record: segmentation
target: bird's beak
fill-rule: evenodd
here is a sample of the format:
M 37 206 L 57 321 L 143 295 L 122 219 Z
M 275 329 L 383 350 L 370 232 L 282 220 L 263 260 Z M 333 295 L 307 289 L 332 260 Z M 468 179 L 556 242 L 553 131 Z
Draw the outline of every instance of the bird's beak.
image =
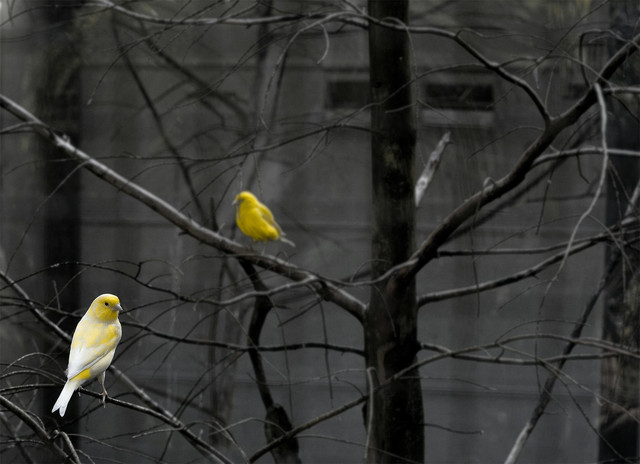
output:
M 236 205 L 238 202 L 237 198 L 233 200 L 232 205 Z
M 114 308 L 115 308 L 115 310 L 119 313 L 123 311 L 123 309 L 119 303 L 117 304 L 116 304 Z

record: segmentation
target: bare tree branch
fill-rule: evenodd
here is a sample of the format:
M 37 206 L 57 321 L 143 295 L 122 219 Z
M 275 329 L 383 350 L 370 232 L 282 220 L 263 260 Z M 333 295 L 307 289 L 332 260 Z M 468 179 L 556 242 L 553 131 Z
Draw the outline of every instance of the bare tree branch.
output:
M 554 371 L 550 371 L 543 387 L 537 404 L 529 420 L 522 429 L 506 459 L 504 464 L 515 464 L 524 448 L 526 442 L 552 398 L 552 392 L 558 376 Z M 600 295 L 607 285 L 615 267 L 616 263 L 613 259 L 602 278 L 599 285 L 585 307 L 582 315 L 576 323 L 572 334 L 572 338 L 579 338 L 586 323 Z M 603 188 L 608 162 L 608 153 L 606 129 L 607 125 L 607 113 L 601 86 L 596 82 L 595 89 L 600 109 L 603 160 L 603 166 L 598 189 Z M 571 244 L 581 221 L 589 214 L 599 196 L 597 191 L 589 207 L 583 214 L 572 232 L 570 242 L 562 259 L 561 266 L 565 261 L 571 248 Z M 569 343 L 564 348 L 563 355 L 568 355 L 575 348 L 575 343 Z M 553 368 L 561 371 L 565 361 L 561 360 Z
M 87 6 L 94 6 L 110 10 L 141 21 L 163 25 L 206 26 L 210 26 L 218 24 L 224 24 L 245 26 L 256 25 L 266 23 L 276 23 L 296 21 L 300 19 L 308 19 L 324 17 L 324 14 L 319 13 L 314 15 L 302 14 L 289 14 L 265 17 L 261 16 L 255 17 L 241 17 L 254 8 L 252 5 L 235 13 L 220 17 L 189 18 L 175 19 L 170 19 L 148 15 L 136 12 L 116 4 L 108 0 L 96 0 L 87 2 Z
M 0 395 L 0 404 L 5 408 L 11 412 L 30 428 L 40 439 L 45 446 L 55 455 L 60 459 L 64 461 L 69 460 L 74 463 L 80 464 L 80 461 L 74 448 L 71 446 L 69 454 L 65 453 L 61 448 L 54 443 L 56 436 L 50 436 L 40 423 L 33 418 L 30 414 L 6 398 L 2 395 Z M 68 446 L 72 444 L 66 441 Z
M 212 246 L 227 254 L 241 257 L 251 263 L 296 281 L 315 279 L 308 284 L 317 291 L 321 297 L 336 304 L 361 321 L 365 307 L 364 304 L 332 283 L 281 259 L 265 255 L 247 254 L 248 249 L 206 227 L 180 212 L 167 202 L 101 163 L 76 147 L 68 140 L 54 132 L 51 128 L 20 106 L 5 96 L 0 94 L 0 106 L 21 120 L 32 123 L 32 129 L 70 157 L 80 162 L 82 166 L 121 191 L 146 205 L 186 233 L 205 244 Z
M 444 134 L 434 150 L 432 152 L 416 184 L 415 191 L 415 203 L 417 208 L 419 206 L 426 191 L 429 187 L 432 181 L 440 163 L 441 156 L 447 146 L 450 142 L 450 133 L 449 131 Z
M 546 408 L 552 397 L 552 391 L 558 376 L 554 371 L 549 371 L 546 381 L 541 391 L 538 402 L 530 418 L 519 434 L 510 451 L 505 461 L 505 464 L 515 464 L 523 449 L 525 444 Z M 613 265 L 610 267 L 601 278 L 600 284 L 587 303 L 580 318 L 575 324 L 571 337 L 575 339 L 579 338 L 593 309 L 612 274 Z M 562 358 L 554 364 L 554 370 L 561 371 L 566 361 L 567 357 L 576 345 L 576 343 L 572 341 L 566 344 L 562 354 Z
M 418 299 L 419 306 L 433 302 L 447 299 L 454 298 L 486 291 L 501 287 L 527 278 L 534 277 L 553 264 L 566 260 L 567 256 L 575 254 L 585 250 L 609 238 L 612 233 L 605 233 L 591 239 L 582 241 L 578 244 L 568 243 L 562 251 L 542 261 L 535 265 L 521 271 L 500 278 L 485 282 L 479 283 L 466 287 L 437 292 L 421 295 Z M 639 223 L 634 217 L 625 223 Z
M 162 138 L 167 149 L 176 160 L 180 169 L 182 176 L 191 196 L 191 200 L 194 204 L 199 215 L 200 221 L 204 223 L 208 219 L 200 199 L 197 194 L 189 168 L 186 164 L 178 149 L 171 139 L 168 134 L 161 116 L 155 104 L 138 72 L 132 62 L 128 53 L 124 53 L 123 58 L 126 66 L 146 104 L 152 116 L 154 122 Z M 119 46 L 122 47 L 118 33 L 118 28 L 114 26 L 113 31 Z M 211 222 L 215 223 L 215 220 Z
M 142 389 L 135 384 L 128 376 L 118 369 L 115 365 L 111 364 L 108 369 L 128 387 L 132 390 L 135 395 L 156 412 L 156 416 L 173 427 L 177 431 L 184 436 L 186 440 L 192 443 L 194 447 L 212 462 L 227 464 L 231 464 L 231 462 L 212 446 L 201 439 L 191 432 L 186 425 L 179 420 L 172 414 L 155 401 Z M 68 343 L 71 343 L 71 336 L 61 329 L 33 304 L 24 290 L 0 269 L 0 277 L 8 284 L 11 289 L 19 294 L 27 303 L 29 309 L 37 318 L 40 321 L 55 332 L 59 337 Z M 113 401 L 110 397 L 106 401 Z
M 566 158 L 574 158 L 579 156 L 588 155 L 600 156 L 604 153 L 602 147 L 581 147 L 576 149 L 557 151 L 553 149 L 553 153 L 548 154 L 538 157 L 532 165 L 532 167 L 538 166 L 540 164 Z M 640 158 L 640 151 L 609 148 L 608 152 L 610 156 L 618 156 L 625 157 Z
M 638 51 L 640 44 L 640 33 L 623 46 L 606 64 L 602 69 L 599 77 L 579 101 L 561 115 L 550 119 L 543 132 L 538 137 L 525 151 L 510 172 L 500 179 L 490 182 L 460 205 L 442 221 L 439 225 L 420 246 L 411 258 L 415 263 L 402 270 L 402 277 L 406 279 L 412 277 L 433 258 L 437 256 L 437 250 L 459 226 L 472 217 L 484 206 L 501 197 L 519 185 L 525 178 L 535 161 L 551 144 L 560 132 L 569 127 L 593 105 L 597 100 L 595 84 L 602 84 L 631 56 Z
M 589 386 L 598 380 L 594 365 L 623 360 L 636 373 L 640 358 L 631 323 L 620 338 L 591 338 L 583 333 L 605 288 L 635 289 L 637 283 L 618 271 L 631 265 L 635 271 L 640 185 L 634 172 L 609 164 L 640 159 L 640 151 L 623 137 L 617 142 L 607 141 L 605 96 L 630 120 L 624 132 L 637 121 L 637 11 L 624 11 L 624 27 L 592 28 L 594 20 L 607 19 L 608 0 L 563 11 L 563 26 L 551 30 L 544 23 L 523 30 L 512 23 L 549 15 L 530 5 L 494 12 L 464 6 L 460 11 L 443 0 L 428 6 L 403 0 L 402 7 L 375 14 L 385 0 L 130 2 L 120 0 L 87 0 L 72 11 L 70 5 L 21 5 L 11 0 L 0 26 L 7 27 L 8 60 L 30 48 L 46 55 L 58 29 L 88 34 L 75 51 L 88 83 L 97 78 L 86 121 L 92 142 L 117 147 L 85 151 L 54 127 L 60 121 L 45 114 L 78 110 L 77 102 L 61 98 L 33 113 L 20 103 L 0 94 L 8 164 L 0 168 L 9 222 L 3 224 L 10 250 L 0 244 L 0 333 L 21 342 L 0 357 L 0 424 L 10 448 L 0 454 L 35 462 L 41 451 L 62 462 L 92 461 L 94 447 L 102 447 L 105 458 L 119 459 L 120 452 L 155 462 L 185 460 L 230 464 L 232 462 L 299 462 L 300 456 L 324 452 L 317 439 L 351 445 L 360 459 L 420 462 L 425 450 L 410 452 L 410 446 L 384 448 L 403 441 L 402 434 L 416 442 L 438 426 L 445 434 L 484 426 L 458 427 L 424 421 L 422 406 L 392 409 L 372 398 L 424 398 L 420 385 L 437 375 L 444 384 L 491 390 L 503 378 L 485 375 L 537 374 L 534 382 L 515 381 L 535 404 L 504 450 L 507 464 L 515 464 L 557 395 L 559 408 L 568 396 L 596 437 L 604 438 L 582 405 L 594 402 L 622 408 L 624 421 L 639 422 L 635 402 L 630 405 Z M 76 305 L 56 301 L 81 281 L 117 284 L 132 302 L 121 323 L 128 330 L 116 366 L 110 366 L 120 393 L 108 400 L 121 414 L 122 430 L 91 426 L 100 394 L 84 388 L 78 390 L 92 399 L 80 414 L 64 419 L 65 433 L 42 406 L 61 380 L 57 356 L 69 341 Z M 380 133 L 397 135 L 414 126 L 429 101 L 414 97 L 423 92 L 461 98 L 439 116 L 467 113 L 466 103 L 480 104 L 497 115 L 488 126 L 460 127 L 454 119 L 443 124 L 462 137 L 457 161 L 472 169 L 455 169 L 447 184 L 462 188 L 464 201 L 444 193 L 418 227 L 401 216 L 406 211 L 413 215 L 427 194 L 451 136 L 447 131 L 425 161 L 416 184 L 415 166 L 398 176 L 393 165 L 373 165 L 373 216 L 363 206 L 370 184 L 358 176 L 343 193 L 326 174 L 356 156 L 354 148 L 373 147 L 374 160 L 389 160 L 396 147 L 401 147 L 396 161 L 413 159 L 415 145 L 391 144 L 385 154 L 376 151 Z M 40 256 L 40 225 L 43 216 L 56 215 L 61 191 L 83 169 L 124 204 L 113 206 L 115 214 L 133 198 L 152 211 L 151 216 L 109 225 L 101 236 L 116 240 L 96 247 L 89 241 L 79 258 Z M 314 242 L 294 255 L 258 253 L 233 238 L 216 220 L 216 208 L 237 184 L 280 186 L 305 210 L 296 219 Z M 457 318 L 454 312 L 434 315 L 416 311 L 427 304 L 512 287 L 523 304 L 497 301 L 493 312 L 480 315 L 489 329 L 432 342 L 433 326 Z M 365 246 L 368 220 L 392 232 L 379 242 L 384 247 L 404 247 L 401 258 L 384 256 Z M 598 277 L 574 264 L 577 255 L 588 257 L 604 248 L 620 265 L 612 276 L 613 258 Z M 22 182 L 39 182 L 29 170 L 47 178 L 47 168 L 72 167 L 58 187 L 21 191 Z M 179 181 L 180 194 L 191 195 L 182 208 L 143 187 L 140 178 L 166 189 L 168 181 Z M 578 312 L 551 306 L 565 285 L 598 287 L 577 295 Z M 602 225 L 599 207 L 610 177 L 616 202 L 616 219 Z M 405 140 L 413 144 L 438 142 L 433 130 L 408 131 Z M 363 101 L 366 69 L 393 70 L 389 85 L 369 73 L 368 104 Z M 311 428 L 333 429 L 333 422 L 364 428 L 356 439 L 342 435 L 343 428 L 315 434 Z M 457 273 L 438 275 L 440 265 L 463 265 L 472 258 L 471 278 Z M 118 243 L 124 228 L 143 224 L 134 237 L 144 243 Z M 339 217 L 334 199 L 360 209 L 355 217 Z M 380 184 L 403 199 L 388 195 L 390 208 L 381 214 Z M 390 424 L 398 439 L 379 440 L 378 424 Z M 405 51 L 374 60 L 400 37 Z M 32 71 L 41 57 L 31 50 L 21 70 Z M 109 200 L 96 191 L 79 212 Z M 456 93 L 482 72 L 481 82 L 471 93 Z M 134 173 L 108 164 L 124 156 L 123 166 L 142 166 Z M 31 217 L 13 216 L 23 197 Z M 41 78 L 43 93 L 65 90 Z M 92 232 L 94 215 L 83 218 L 83 234 Z M 116 36 L 92 38 L 113 24 Z M 103 118 L 116 119 L 117 141 Z M 470 187 L 481 171 L 487 177 L 481 187 Z M 338 269 L 338 279 L 313 269 Z M 47 279 L 52 277 L 55 297 L 48 299 Z M 371 40 L 367 56 L 361 55 L 363 39 Z M 394 389 L 409 379 L 415 390 Z M 471 23 L 458 13 L 480 13 Z M 46 157 L 29 149 L 33 138 Z M 529 210 L 541 206 L 537 225 Z M 412 233 L 428 229 L 416 245 Z M 449 448 L 453 460 L 465 451 Z M 135 145 L 153 148 L 139 155 Z M 175 242 L 163 245 L 173 229 Z M 415 278 L 424 268 L 430 279 Z M 290 85 L 304 75 L 304 86 Z M 23 289 L 40 286 L 31 296 Z
M 529 335 L 520 335 L 501 339 L 485 345 L 467 347 L 456 350 L 443 349 L 439 354 L 417 362 L 376 386 L 374 390 L 384 388 L 390 383 L 418 368 L 437 361 L 448 358 L 465 359 L 466 354 L 478 351 L 483 353 L 492 348 L 507 348 L 507 344 L 529 339 L 536 340 L 543 338 L 548 338 L 567 342 L 567 346 L 576 344 L 610 350 L 615 353 L 640 359 L 640 353 L 631 352 L 623 347 L 618 347 L 600 340 L 589 340 L 553 334 L 543 334 L 537 333 Z M 370 395 L 368 393 L 359 397 L 295 427 L 290 431 L 257 451 L 249 457 L 249 462 L 252 463 L 291 437 L 320 423 L 338 415 L 365 402 Z M 517 364 L 526 365 L 535 364 L 544 365 L 545 361 L 539 358 L 529 362 L 518 362 Z M 571 358 L 566 355 L 556 359 L 552 358 L 547 362 L 565 362 Z M 502 358 L 501 354 L 494 357 L 494 362 L 498 362 Z M 575 327 L 583 328 L 584 324 L 575 323 Z M 480 358 L 492 363 L 491 358 Z M 477 361 L 476 357 L 469 360 Z

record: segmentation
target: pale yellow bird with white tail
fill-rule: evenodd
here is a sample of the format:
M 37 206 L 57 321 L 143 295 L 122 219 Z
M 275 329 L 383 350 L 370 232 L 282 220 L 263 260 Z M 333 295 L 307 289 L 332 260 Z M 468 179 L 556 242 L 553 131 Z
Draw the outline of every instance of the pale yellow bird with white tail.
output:
M 107 394 L 104 386 L 105 372 L 113 360 L 116 348 L 121 338 L 122 332 L 121 325 L 118 319 L 118 315 L 122 308 L 118 297 L 111 294 L 102 294 L 96 298 L 78 324 L 73 335 L 71 346 L 67 371 L 67 380 L 51 412 L 59 411 L 60 415 L 64 416 L 68 404 L 73 394 L 80 386 L 97 377 L 102 387 L 102 402 L 104 406 Z

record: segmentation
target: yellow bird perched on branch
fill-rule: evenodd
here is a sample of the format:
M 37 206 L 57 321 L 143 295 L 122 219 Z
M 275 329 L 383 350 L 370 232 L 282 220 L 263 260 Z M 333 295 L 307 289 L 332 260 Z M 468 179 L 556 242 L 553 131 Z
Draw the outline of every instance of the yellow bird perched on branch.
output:
M 122 308 L 117 296 L 110 294 L 102 294 L 95 299 L 76 327 L 72 340 L 67 371 L 67 380 L 51 412 L 59 411 L 60 415 L 64 416 L 68 404 L 75 390 L 97 376 L 102 388 L 102 402 L 104 406 L 107 394 L 104 384 L 106 371 L 113 359 L 117 345 L 121 338 L 121 325 L 118 319 L 118 315 Z
M 285 234 L 274 218 L 272 213 L 266 205 L 262 204 L 250 191 L 243 191 L 235 197 L 233 204 L 236 204 L 236 222 L 240 230 L 246 235 L 256 241 L 264 241 L 279 240 L 290 245 L 296 247 L 293 242 L 285 238 Z

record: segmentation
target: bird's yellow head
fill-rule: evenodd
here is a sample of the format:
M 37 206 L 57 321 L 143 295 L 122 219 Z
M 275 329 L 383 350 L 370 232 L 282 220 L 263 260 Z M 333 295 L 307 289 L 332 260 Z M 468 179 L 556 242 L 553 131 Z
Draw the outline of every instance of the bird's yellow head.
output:
M 111 321 L 117 319 L 119 313 L 122 309 L 119 298 L 112 294 L 102 294 L 94 300 L 89 309 L 92 315 L 102 321 Z
M 251 192 L 247 191 L 243 191 L 236 195 L 236 196 L 233 202 L 233 204 L 238 205 L 245 201 L 252 203 L 258 202 L 257 201 L 257 199 Z

